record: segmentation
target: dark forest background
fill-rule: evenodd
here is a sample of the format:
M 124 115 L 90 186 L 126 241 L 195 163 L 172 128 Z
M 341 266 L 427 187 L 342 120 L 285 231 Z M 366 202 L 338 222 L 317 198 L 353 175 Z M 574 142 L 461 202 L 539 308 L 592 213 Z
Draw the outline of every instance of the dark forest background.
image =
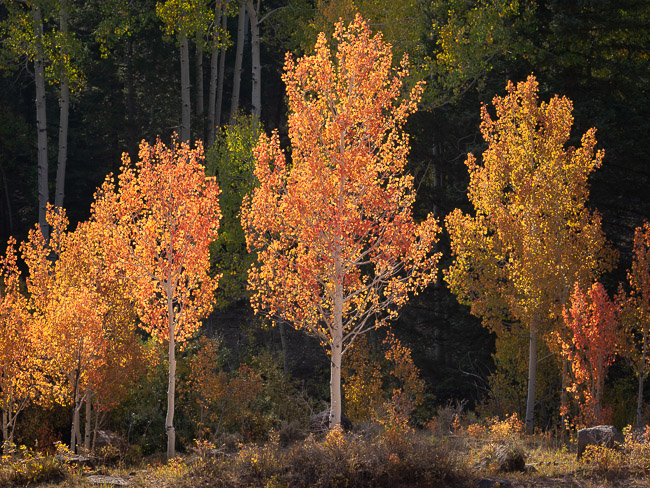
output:
M 506 80 L 521 81 L 532 73 L 540 83 L 540 99 L 547 100 L 555 94 L 568 96 L 574 103 L 574 144 L 589 127 L 597 127 L 598 147 L 607 151 L 604 162 L 591 181 L 590 206 L 602 213 L 604 230 L 621 255 L 616 270 L 604 279 L 613 292 L 630 266 L 633 229 L 650 216 L 650 3 L 644 0 L 520 1 L 410 0 L 368 0 L 354 3 L 343 0 L 264 0 L 254 5 L 259 20 L 261 53 L 261 125 L 267 133 L 277 127 L 286 145 L 286 105 L 281 74 L 286 51 L 299 55 L 308 52 L 320 30 L 330 33 L 337 18 L 351 19 L 355 8 L 393 44 L 396 59 L 407 52 L 413 65 L 412 80 L 425 79 L 428 85 L 420 108 L 406 126 L 411 138 L 410 170 L 415 177 L 418 190 L 416 214 L 422 217 L 432 210 L 440 219 L 457 207 L 469 211 L 465 154 L 485 149 L 479 131 L 480 105 L 505 92 Z M 118 171 L 122 151 L 135 155 L 142 138 L 152 143 L 157 135 L 167 142 L 181 124 L 180 68 L 177 39 L 167 34 L 152 0 L 68 0 L 69 30 L 78 48 L 70 62 L 83 79 L 71 96 L 65 205 L 72 223 L 88 218 L 93 194 L 108 173 Z M 500 408 L 523 411 L 525 400 L 525 371 L 500 365 L 503 381 L 495 382 L 494 339 L 454 298 L 441 280 L 407 304 L 393 328 L 398 337 L 413 350 L 414 359 L 428 383 L 429 409 L 455 400 L 498 413 Z M 10 38 L 13 8 L 29 8 L 32 2 L 4 0 L 0 4 L 0 245 L 13 235 L 21 242 L 38 220 L 36 121 L 33 57 L 27 52 L 17 52 Z M 218 307 L 206 323 L 203 333 L 222 336 L 233 363 L 252 346 L 285 352 L 287 370 L 315 395 L 327 396 L 327 360 L 318 344 L 287 326 L 283 330 L 260 327 L 262 320 L 253 317 L 242 285 L 226 287 L 218 297 Z M 226 53 L 220 127 L 230 123 L 239 5 L 233 1 L 227 5 Z M 629 422 L 634 408 L 634 381 L 616 383 L 616 377 L 630 377 L 623 362 L 616 364 L 610 376 L 609 395 L 617 423 Z M 47 105 L 50 196 L 53 200 L 59 114 L 59 87 L 54 74 L 47 83 Z M 192 140 L 208 138 L 207 108 L 198 116 L 195 107 L 198 84 L 196 43 L 190 40 L 192 111 Z M 251 112 L 251 23 L 246 27 L 239 108 L 244 115 Z M 539 394 L 540 426 L 557 423 L 557 388 L 549 386 Z M 217 176 L 225 176 L 224 131 L 213 148 L 205 147 Z M 57 1 L 41 2 L 54 13 L 44 20 L 45 31 L 56 32 L 59 25 Z M 203 52 L 202 81 L 207 105 L 210 70 L 209 52 Z M 440 244 L 445 268 L 451 259 L 444 233 Z M 214 266 L 224 266 L 243 258 L 220 256 Z

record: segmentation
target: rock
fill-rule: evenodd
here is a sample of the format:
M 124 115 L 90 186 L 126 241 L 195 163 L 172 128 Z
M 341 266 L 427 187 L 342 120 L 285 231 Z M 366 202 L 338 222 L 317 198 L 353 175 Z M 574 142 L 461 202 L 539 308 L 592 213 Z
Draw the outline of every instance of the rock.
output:
M 330 408 L 318 413 L 311 416 L 309 423 L 309 432 L 316 435 L 323 435 L 329 431 L 329 426 Z M 343 414 L 341 417 L 341 425 L 345 431 L 351 430 L 352 424 L 350 420 Z
M 504 472 L 525 471 L 526 469 L 526 457 L 523 448 L 515 444 L 507 444 L 498 447 L 494 456 L 497 469 Z
M 88 457 L 80 455 L 63 453 L 64 454 L 57 454 L 55 457 L 56 460 L 69 464 L 75 464 L 78 466 L 85 466 L 94 467 L 94 463 L 92 459 Z
M 617 431 L 615 427 L 610 425 L 600 425 L 595 427 L 580 429 L 578 432 L 577 440 L 578 444 L 577 458 L 580 459 L 587 446 L 592 445 L 601 445 L 609 448 L 613 448 Z
M 96 434 L 95 439 L 94 446 L 96 450 L 108 447 L 111 448 L 115 448 L 121 450 L 125 448 L 127 444 L 126 440 L 119 434 L 108 430 L 98 430 Z
M 500 488 L 511 487 L 513 486 L 511 482 L 507 480 L 492 478 L 484 478 L 478 481 L 477 488 Z
M 128 486 L 129 482 L 121 478 L 112 476 L 96 475 L 90 475 L 87 479 L 90 483 L 95 484 L 101 485 L 124 486 Z

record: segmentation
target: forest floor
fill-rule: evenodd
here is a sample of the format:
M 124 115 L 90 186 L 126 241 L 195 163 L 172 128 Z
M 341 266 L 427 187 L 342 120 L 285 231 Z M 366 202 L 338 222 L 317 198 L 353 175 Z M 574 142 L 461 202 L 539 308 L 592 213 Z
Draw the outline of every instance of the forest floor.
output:
M 127 463 L 124 457 L 90 467 L 48 464 L 48 459 L 39 457 L 31 472 L 14 461 L 14 477 L 7 476 L 8 458 L 0 466 L 0 486 L 36 486 L 42 488 L 80 488 L 124 486 L 135 488 L 220 488 L 361 487 L 411 488 L 419 487 L 538 488 L 564 487 L 587 488 L 613 487 L 650 488 L 650 442 L 642 442 L 613 449 L 597 448 L 578 461 L 571 441 L 560 442 L 545 436 L 511 436 L 499 439 L 472 436 L 467 434 L 438 436 L 428 432 L 394 432 L 368 435 L 353 433 L 335 433 L 320 439 L 311 437 L 284 443 L 277 438 L 264 444 L 242 444 L 230 449 L 216 449 L 208 444 L 164 463 L 162 455 L 151 456 L 134 463 Z M 525 464 L 523 471 L 508 472 L 503 470 L 503 452 Z

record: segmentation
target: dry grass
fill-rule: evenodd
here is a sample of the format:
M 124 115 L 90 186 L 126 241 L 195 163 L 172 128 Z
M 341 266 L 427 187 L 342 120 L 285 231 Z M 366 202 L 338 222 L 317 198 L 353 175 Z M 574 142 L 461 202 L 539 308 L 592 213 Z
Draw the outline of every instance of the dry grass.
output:
M 650 432 L 638 434 L 627 432 L 625 443 L 617 450 L 591 448 L 580 462 L 576 460 L 575 445 L 570 439 L 564 442 L 547 435 L 526 436 L 511 425 L 510 431 L 502 425 L 486 423 L 481 427 L 458 428 L 454 434 L 439 435 L 430 431 L 415 432 L 409 429 L 371 429 L 356 433 L 331 432 L 323 439 L 310 438 L 285 445 L 276 435 L 269 443 L 240 445 L 233 452 L 224 452 L 204 446 L 169 463 L 151 459 L 136 466 L 101 467 L 91 473 L 69 468 L 60 470 L 59 478 L 39 483 L 32 477 L 30 485 L 51 488 L 87 488 L 93 486 L 88 480 L 88 474 L 112 475 L 127 480 L 133 488 L 258 487 L 270 488 L 311 487 L 319 488 L 387 486 L 394 487 L 475 487 L 482 478 L 507 480 L 515 487 L 635 487 L 650 486 Z M 501 444 L 515 446 L 526 454 L 526 468 L 525 472 L 503 473 L 490 457 Z M 9 480 L 5 477 L 0 485 L 9 486 Z M 23 486 L 26 480 L 16 480 Z

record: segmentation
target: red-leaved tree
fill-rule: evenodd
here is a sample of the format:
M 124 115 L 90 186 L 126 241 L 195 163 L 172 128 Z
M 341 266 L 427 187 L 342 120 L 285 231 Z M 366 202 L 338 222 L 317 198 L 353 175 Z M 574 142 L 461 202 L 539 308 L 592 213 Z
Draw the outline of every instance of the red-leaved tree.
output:
M 409 149 L 408 139 L 402 129 L 408 115 L 414 112 L 422 91 L 422 85 L 416 85 L 406 100 L 399 100 L 409 68 L 405 58 L 396 69 L 392 67 L 391 47 L 378 34 L 373 36 L 367 24 L 358 16 L 347 28 L 338 23 L 334 36 L 338 48 L 332 53 L 324 34 L 319 35 L 314 54 L 295 60 L 287 54 L 283 78 L 286 85 L 289 107 L 289 136 L 292 144 L 291 165 L 287 163 L 276 131 L 271 138 L 262 135 L 255 150 L 257 175 L 260 185 L 243 204 L 242 219 L 249 250 L 258 252 L 258 263 L 250 269 L 249 280 L 253 307 L 318 337 L 331 355 L 331 426 L 341 422 L 341 363 L 343 355 L 357 336 L 394 318 L 411 293 L 416 293 L 434 279 L 439 255 L 431 253 L 439 228 L 432 214 L 419 225 L 413 220 L 412 210 L 415 194 L 412 177 L 403 173 Z
M 576 283 L 572 296 L 571 307 L 564 310 L 563 316 L 566 324 L 572 335 L 572 342 L 563 341 L 561 334 L 557 334 L 563 355 L 571 364 L 573 384 L 569 385 L 568 390 L 574 397 L 578 403 L 580 411 L 578 422 L 584 425 L 594 425 L 611 422 L 611 408 L 602 405 L 603 388 L 608 369 L 614 361 L 617 349 L 618 327 L 617 305 L 609 296 L 601 283 L 596 282 L 590 288 L 586 296 Z

